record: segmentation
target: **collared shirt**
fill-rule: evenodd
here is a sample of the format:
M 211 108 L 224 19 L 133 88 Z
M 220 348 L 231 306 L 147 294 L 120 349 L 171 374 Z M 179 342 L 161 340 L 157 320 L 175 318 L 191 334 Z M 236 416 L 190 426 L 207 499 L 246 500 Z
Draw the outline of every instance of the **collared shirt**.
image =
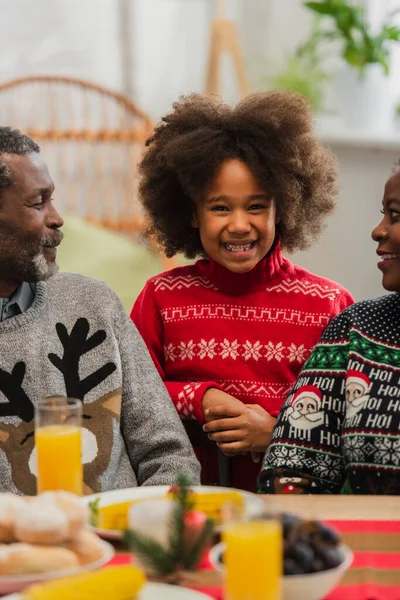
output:
M 12 298 L 0 298 L 0 321 L 4 321 L 9 318 L 23 313 L 30 307 L 35 297 L 36 287 L 35 283 L 22 282 L 19 286 L 11 297 Z

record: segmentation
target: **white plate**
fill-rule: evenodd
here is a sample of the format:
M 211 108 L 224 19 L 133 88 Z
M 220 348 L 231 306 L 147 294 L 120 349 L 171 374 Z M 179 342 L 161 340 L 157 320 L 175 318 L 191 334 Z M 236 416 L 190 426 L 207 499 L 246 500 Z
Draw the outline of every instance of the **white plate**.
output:
M 145 486 L 143 487 L 132 488 L 110 491 L 84 497 L 82 499 L 86 505 L 100 497 L 100 507 L 123 502 L 157 497 L 166 495 L 171 486 Z M 239 492 L 244 498 L 245 515 L 248 517 L 257 516 L 260 510 L 265 509 L 265 502 L 262 496 L 233 488 L 229 488 L 213 486 L 193 486 L 193 491 L 199 494 L 204 493 Z M 117 530 L 93 529 L 100 536 L 106 539 L 117 540 L 122 539 L 123 532 Z
M 157 583 L 148 583 L 143 588 L 135 600 L 209 600 L 210 596 L 204 594 L 199 592 L 182 587 Z M 19 593 L 4 597 L 2 600 L 22 600 L 22 597 Z
M 55 579 L 79 574 L 85 572 L 95 570 L 107 564 L 113 557 L 115 553 L 114 548 L 108 543 L 103 540 L 104 551 L 103 556 L 97 560 L 80 567 L 71 569 L 67 569 L 60 571 L 56 571 L 34 575 L 34 574 L 14 576 L 0 576 L 0 595 L 9 594 L 21 591 L 34 583 L 40 583 Z M 13 597 L 20 598 L 20 595 L 12 596 Z

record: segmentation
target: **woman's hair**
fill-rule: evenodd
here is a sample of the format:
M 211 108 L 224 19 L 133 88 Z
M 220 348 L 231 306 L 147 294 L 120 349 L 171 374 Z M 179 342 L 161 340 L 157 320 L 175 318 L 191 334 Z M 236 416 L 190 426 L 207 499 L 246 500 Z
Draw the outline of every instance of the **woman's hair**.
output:
M 140 164 L 140 199 L 145 211 L 147 225 L 144 237 L 157 241 L 169 258 L 181 251 L 188 259 L 204 254 L 198 230 L 191 227 L 195 203 L 202 201 L 213 178 L 226 160 L 239 159 L 245 163 L 262 186 L 274 199 L 279 220 L 277 230 L 283 247 L 290 251 L 306 248 L 316 240 L 322 229 L 324 217 L 333 210 L 338 190 L 335 158 L 321 144 L 312 132 L 312 117 L 310 105 L 303 96 L 285 91 L 251 94 L 233 108 L 213 98 L 195 94 L 183 97 L 173 105 L 173 110 L 163 118 L 146 144 L 148 148 Z

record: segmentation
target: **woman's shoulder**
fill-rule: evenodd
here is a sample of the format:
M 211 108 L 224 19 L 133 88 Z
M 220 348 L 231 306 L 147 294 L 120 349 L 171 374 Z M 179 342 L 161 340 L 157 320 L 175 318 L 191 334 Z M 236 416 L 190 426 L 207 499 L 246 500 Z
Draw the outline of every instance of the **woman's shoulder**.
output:
M 332 320 L 325 333 L 328 337 L 335 333 L 344 330 L 348 331 L 354 328 L 364 333 L 378 336 L 385 332 L 386 337 L 397 336 L 400 313 L 400 294 L 395 293 L 382 296 L 376 298 L 359 301 L 346 308 Z
M 391 293 L 374 298 L 367 299 L 356 302 L 347 308 L 342 312 L 348 315 L 361 316 L 373 315 L 376 317 L 380 316 L 380 313 L 386 314 L 393 309 L 400 309 L 400 294 L 396 293 Z

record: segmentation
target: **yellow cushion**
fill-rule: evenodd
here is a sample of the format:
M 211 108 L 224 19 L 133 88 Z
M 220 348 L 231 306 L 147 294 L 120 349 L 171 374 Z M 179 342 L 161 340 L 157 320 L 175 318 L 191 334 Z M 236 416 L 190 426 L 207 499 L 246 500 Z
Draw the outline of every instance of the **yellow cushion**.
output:
M 96 225 L 90 223 L 81 218 L 74 216 L 66 216 L 64 220 L 64 238 L 58 250 L 58 263 L 61 271 L 73 272 L 103 280 L 111 287 L 121 300 L 126 310 L 130 312 L 133 304 L 148 278 L 162 271 L 163 269 L 160 257 L 149 252 L 145 247 L 133 242 L 127 237 Z

